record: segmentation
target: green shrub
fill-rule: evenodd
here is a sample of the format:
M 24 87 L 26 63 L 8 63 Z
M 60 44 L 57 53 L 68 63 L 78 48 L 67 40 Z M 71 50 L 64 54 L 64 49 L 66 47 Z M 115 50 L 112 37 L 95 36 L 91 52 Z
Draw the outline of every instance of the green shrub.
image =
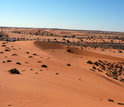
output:
M 35 53 L 33 55 L 35 56 L 39 56 Z
M 1 45 L 1 47 L 6 47 L 6 45 Z
M 5 52 L 0 52 L 0 54 L 3 54 Z
M 35 72 L 35 74 L 38 74 L 38 72 Z
M 71 64 L 67 64 L 67 66 L 71 66 Z
M 109 100 L 107 101 L 114 102 L 114 100 L 112 99 L 107 99 Z
M 13 62 L 11 60 L 7 60 L 7 62 Z
M 96 69 L 96 67 L 94 66 L 91 68 Z
M 124 53 L 122 51 L 118 51 L 120 53 Z
M 12 54 L 12 56 L 17 56 L 17 54 Z
M 37 63 L 41 63 L 41 61 L 37 61 Z
M 10 49 L 5 49 L 5 51 L 10 51 Z
M 5 63 L 5 61 L 2 61 L 2 63 Z
M 89 61 L 86 62 L 89 64 L 93 64 L 93 62 L 89 60 Z
M 15 68 L 13 69 L 11 69 L 7 72 L 10 72 L 12 74 L 20 74 L 20 72 Z
M 47 68 L 47 65 L 41 65 L 41 67 Z
M 94 65 L 99 66 L 99 63 L 97 61 L 93 63 L 96 64 Z
M 21 63 L 20 62 L 16 62 L 16 64 L 21 65 Z
M 33 56 L 29 56 L 28 58 L 33 58 Z
M 59 73 L 56 73 L 56 75 L 59 75 Z
M 71 52 L 73 52 L 69 49 L 67 50 L 66 51 L 70 53 Z
M 25 52 L 28 54 L 30 54 L 30 52 Z
M 118 105 L 124 105 L 124 103 L 118 103 Z

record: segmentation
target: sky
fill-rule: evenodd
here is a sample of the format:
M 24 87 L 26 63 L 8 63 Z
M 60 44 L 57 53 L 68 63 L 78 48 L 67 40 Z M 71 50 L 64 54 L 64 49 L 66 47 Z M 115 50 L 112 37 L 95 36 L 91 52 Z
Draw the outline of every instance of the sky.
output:
M 0 0 L 0 26 L 19 27 L 24 27 L 43 28 L 53 28 L 68 29 L 87 30 L 93 30 L 112 31 L 117 31 L 124 32 L 124 0 Z

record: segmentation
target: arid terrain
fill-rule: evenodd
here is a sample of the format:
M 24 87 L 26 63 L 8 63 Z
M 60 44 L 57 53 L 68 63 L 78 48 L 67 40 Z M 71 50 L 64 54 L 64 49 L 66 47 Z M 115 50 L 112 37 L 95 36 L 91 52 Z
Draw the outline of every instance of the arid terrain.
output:
M 18 28 L 1 27 L 0 30 L 0 87 L 0 107 L 63 107 L 119 107 L 124 106 L 124 32 L 93 31 L 83 30 L 52 29 Z

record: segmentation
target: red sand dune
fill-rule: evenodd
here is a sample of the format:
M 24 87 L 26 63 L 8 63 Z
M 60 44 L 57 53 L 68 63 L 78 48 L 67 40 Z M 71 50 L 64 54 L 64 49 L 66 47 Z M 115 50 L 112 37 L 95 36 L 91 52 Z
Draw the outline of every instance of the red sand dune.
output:
M 16 107 L 121 107 L 116 103 L 124 103 L 124 84 L 107 76 L 102 73 L 89 71 L 90 65 L 86 64 L 86 61 L 90 59 L 96 60 L 98 59 L 119 60 L 123 60 L 116 57 L 111 57 L 106 55 L 98 54 L 93 52 L 82 50 L 71 49 L 73 52 L 73 54 L 66 51 L 66 46 L 60 45 L 53 43 L 43 42 L 37 41 L 33 43 L 32 41 L 24 42 L 26 41 L 18 41 L 5 44 L 12 49 L 10 52 L 5 52 L 4 47 L 0 47 L 0 51 L 4 51 L 4 53 L 0 55 L 1 62 L 0 66 L 1 70 L 0 75 L 0 107 L 9 107 L 7 106 Z M 12 75 L 6 71 L 10 69 L 16 67 L 21 73 L 21 75 L 14 74 Z M 12 62 L 1 63 L 6 60 L 11 58 Z M 42 68 L 41 65 L 44 64 L 48 66 L 48 68 Z M 112 98 L 115 102 L 111 102 L 107 100 Z M 18 54 L 18 56 L 10 56 L 14 53 Z M 15 64 L 18 60 L 22 65 Z M 67 62 L 71 64 L 71 66 L 66 66 Z M 35 52 L 38 56 L 32 56 Z M 32 58 L 28 58 L 29 55 L 34 57 Z M 15 50 L 10 46 L 14 46 Z M 30 52 L 30 54 L 26 54 L 26 52 Z M 37 63 L 37 61 L 41 61 L 41 63 Z M 29 64 L 24 63 L 29 61 Z M 57 72 L 60 75 L 56 75 Z M 32 68 L 34 70 L 29 70 Z M 4 57 L 7 56 L 7 58 Z M 42 69 L 42 71 L 39 70 Z

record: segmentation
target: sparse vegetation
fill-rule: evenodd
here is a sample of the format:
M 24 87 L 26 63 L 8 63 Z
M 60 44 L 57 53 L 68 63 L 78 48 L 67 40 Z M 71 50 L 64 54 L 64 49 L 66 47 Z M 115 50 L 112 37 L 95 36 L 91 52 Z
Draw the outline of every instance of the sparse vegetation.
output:
M 7 62 L 13 62 L 11 60 L 7 60 Z
M 43 63 L 41 61 L 37 61 L 37 63 Z
M 29 56 L 28 58 L 33 58 L 33 56 Z
M 59 73 L 56 73 L 56 75 L 59 75 Z
M 71 66 L 72 65 L 68 63 L 67 66 Z
M 122 51 L 118 51 L 120 53 L 124 53 Z
M 21 63 L 20 62 L 16 62 L 16 64 L 21 65 Z
M 11 69 L 7 72 L 10 72 L 12 74 L 20 74 L 19 70 L 18 70 L 15 68 Z
M 10 49 L 6 49 L 3 51 L 10 51 Z
M 17 54 L 12 54 L 12 56 L 17 56 Z
M 65 50 L 70 53 L 71 51 L 72 53 L 71 49 L 67 49 L 69 50 Z
M 41 67 L 47 68 L 49 66 L 45 65 L 41 65 Z
M 35 53 L 33 55 L 35 56 L 39 56 Z
M 124 105 L 124 103 L 116 103 L 119 105 Z
M 25 52 L 28 54 L 30 54 L 30 52 Z
M 29 62 L 24 62 L 27 64 L 29 64 Z
M 89 64 L 93 64 L 93 62 L 89 60 L 89 61 L 86 62 Z
M 88 61 L 87 63 L 93 64 L 92 65 L 92 69 L 89 70 L 93 70 L 101 72 L 105 72 L 106 75 L 113 78 L 114 79 L 121 81 L 124 81 L 122 77 L 121 79 L 120 76 L 124 74 L 123 73 L 124 67 L 123 69 L 124 62 L 110 62 L 99 60 L 94 62 Z
M 107 99 L 109 100 L 107 101 L 114 102 L 114 100 L 112 99 Z
M 38 72 L 35 72 L 35 74 L 38 74 Z
M 2 61 L 2 63 L 5 63 L 7 61 Z
M 6 47 L 6 45 L 1 45 L 1 47 Z
M 0 52 L 0 54 L 3 54 L 5 52 Z

